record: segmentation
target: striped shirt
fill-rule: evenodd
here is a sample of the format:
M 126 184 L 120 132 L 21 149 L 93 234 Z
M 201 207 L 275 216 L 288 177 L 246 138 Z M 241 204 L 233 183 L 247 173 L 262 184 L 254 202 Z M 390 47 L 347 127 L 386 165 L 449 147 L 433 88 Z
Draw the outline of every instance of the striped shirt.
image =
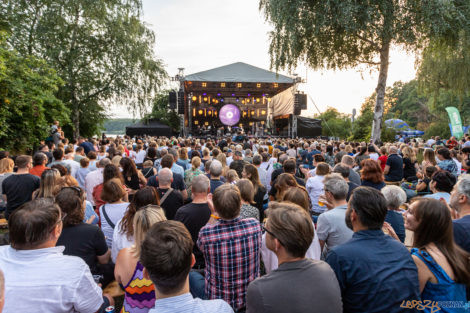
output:
M 206 296 L 210 299 L 222 299 L 229 303 L 235 311 L 242 309 L 246 306 L 246 293 L 248 284 L 259 276 L 261 237 L 262 239 L 261 227 L 258 221 L 252 218 L 246 219 L 236 218 L 232 220 L 220 220 L 215 224 L 204 226 L 199 233 L 198 246 L 203 253 L 206 262 L 205 277 L 205 290 Z

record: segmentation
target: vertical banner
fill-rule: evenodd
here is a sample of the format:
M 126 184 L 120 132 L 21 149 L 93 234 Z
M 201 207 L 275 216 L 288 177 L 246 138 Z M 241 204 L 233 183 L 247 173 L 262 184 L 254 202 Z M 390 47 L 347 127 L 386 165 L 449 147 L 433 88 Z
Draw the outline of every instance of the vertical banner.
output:
M 446 107 L 446 110 L 448 114 L 451 124 L 451 129 L 452 135 L 456 137 L 457 139 L 461 139 L 463 136 L 463 127 L 459 111 L 454 107 Z

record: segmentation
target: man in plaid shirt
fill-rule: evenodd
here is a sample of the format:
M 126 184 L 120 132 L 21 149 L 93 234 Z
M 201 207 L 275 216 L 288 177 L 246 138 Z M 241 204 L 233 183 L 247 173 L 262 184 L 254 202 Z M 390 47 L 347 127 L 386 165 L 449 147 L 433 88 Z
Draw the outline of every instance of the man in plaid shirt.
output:
M 241 204 L 241 197 L 238 188 L 231 184 L 225 184 L 216 189 L 211 200 L 208 196 L 209 206 L 213 212 L 208 224 L 201 229 L 197 243 L 204 256 L 206 264 L 205 275 L 205 291 L 207 299 L 223 299 L 231 305 L 235 312 L 245 311 L 246 302 L 246 293 L 248 284 L 259 276 L 261 236 L 262 238 L 261 227 L 258 221 L 252 218 L 241 220 L 239 216 Z

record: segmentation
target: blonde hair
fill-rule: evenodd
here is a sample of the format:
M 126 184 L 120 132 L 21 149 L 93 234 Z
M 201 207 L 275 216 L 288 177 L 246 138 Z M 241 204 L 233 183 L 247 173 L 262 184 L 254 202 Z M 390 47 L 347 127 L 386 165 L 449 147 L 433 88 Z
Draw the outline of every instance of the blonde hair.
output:
M 345 152 L 350 153 L 352 153 L 353 150 L 351 145 L 347 144 L 349 145 L 346 145 L 345 150 Z
M 416 155 L 414 151 L 414 150 L 407 146 L 406 146 L 401 149 L 404 158 L 409 158 L 413 164 L 416 160 Z
M 12 159 L 8 158 L 5 158 L 0 160 L 0 174 L 8 173 L 13 172 L 14 166 L 14 162 Z
M 59 186 L 64 187 L 62 184 L 63 179 L 62 179 L 58 170 L 56 169 L 47 169 L 42 173 L 40 183 L 40 187 L 36 195 L 37 198 L 53 198 L 58 191 L 60 191 Z
M 239 179 L 238 173 L 235 170 L 231 169 L 227 171 L 226 176 L 225 176 L 228 183 L 230 183 L 237 182 Z
M 156 223 L 167 220 L 165 214 L 163 210 L 160 206 L 156 205 L 149 205 L 145 207 L 138 210 L 135 214 L 133 220 L 134 240 L 134 244 L 131 248 L 131 251 L 134 257 L 139 258 L 141 251 L 141 245 L 145 238 L 147 231 Z
M 120 162 L 122 158 L 123 157 L 119 155 L 115 155 L 112 159 L 111 163 L 117 167 L 119 168 L 120 166 Z
M 193 157 L 191 161 L 193 171 L 194 170 L 199 169 L 200 165 L 201 165 L 201 161 L 200 157 L 196 156 L 194 157 Z

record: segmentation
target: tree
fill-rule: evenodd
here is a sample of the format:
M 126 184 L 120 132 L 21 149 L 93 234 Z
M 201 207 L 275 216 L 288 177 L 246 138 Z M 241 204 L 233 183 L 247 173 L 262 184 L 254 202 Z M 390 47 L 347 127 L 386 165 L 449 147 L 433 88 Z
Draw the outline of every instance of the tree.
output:
M 334 108 L 329 107 L 326 111 L 315 117 L 321 119 L 322 123 L 322 135 L 330 137 L 338 137 L 344 139 L 348 138 L 351 134 L 351 120 L 349 116 L 345 114 L 340 113 Z
M 54 96 L 62 82 L 54 70 L 49 67 L 44 60 L 33 57 L 23 57 L 6 45 L 6 33 L 0 30 L 0 126 L 0 147 L 19 153 L 30 151 L 48 136 L 50 126 L 55 119 L 63 123 L 68 121 L 68 110 L 59 99 Z
M 64 82 L 58 92 L 58 97 L 72 110 L 73 136 L 77 137 L 80 133 L 90 135 L 99 130 L 100 123 L 105 119 L 105 107 L 111 103 L 125 104 L 133 113 L 138 111 L 145 112 L 166 76 L 162 63 L 153 53 L 155 41 L 154 34 L 141 20 L 141 0 L 6 0 L 1 7 L 2 13 L 8 18 L 12 33 L 9 43 L 23 55 L 34 55 L 45 59 L 58 73 Z
M 380 139 L 389 62 L 389 53 L 392 45 L 400 46 L 408 50 L 418 50 L 430 37 L 437 37 L 452 41 L 456 36 L 455 32 L 470 25 L 470 6 L 464 1 L 452 1 L 432 0 L 428 1 L 406 0 L 383 0 L 379 1 L 337 0 L 324 1 L 320 0 L 260 0 L 260 7 L 264 12 L 266 19 L 275 26 L 270 35 L 271 42 L 270 47 L 271 63 L 276 69 L 297 67 L 298 62 L 304 62 L 313 68 L 342 69 L 364 65 L 378 68 L 379 72 L 374 109 L 371 135 L 374 142 Z
M 156 95 L 153 102 L 152 111 L 144 116 L 142 120 L 146 122 L 150 119 L 156 119 L 166 125 L 170 126 L 175 133 L 179 132 L 181 124 L 180 118 L 176 111 L 169 109 L 169 90 L 165 90 Z

